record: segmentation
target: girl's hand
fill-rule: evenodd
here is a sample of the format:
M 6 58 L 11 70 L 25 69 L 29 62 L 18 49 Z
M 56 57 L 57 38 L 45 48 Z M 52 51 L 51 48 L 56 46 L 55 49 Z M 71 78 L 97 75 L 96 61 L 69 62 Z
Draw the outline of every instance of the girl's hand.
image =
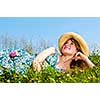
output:
M 82 53 L 81 52 L 77 52 L 74 58 L 75 58 L 75 61 L 79 60 L 77 59 L 85 61 L 88 57 Z
M 74 58 L 77 62 L 78 59 L 85 61 L 89 67 L 91 67 L 95 66 L 88 58 L 87 56 L 80 52 L 76 53 L 76 54 Z
M 32 69 L 33 67 L 34 71 L 38 71 L 38 73 L 41 69 L 41 63 L 37 62 L 39 61 L 34 60 L 32 63 Z

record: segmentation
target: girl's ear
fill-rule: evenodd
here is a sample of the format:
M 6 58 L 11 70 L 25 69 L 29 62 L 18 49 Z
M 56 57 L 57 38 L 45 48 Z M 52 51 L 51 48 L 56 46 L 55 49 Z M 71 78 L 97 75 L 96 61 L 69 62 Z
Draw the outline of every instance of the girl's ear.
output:
M 75 58 L 75 62 L 76 61 L 79 59 Z

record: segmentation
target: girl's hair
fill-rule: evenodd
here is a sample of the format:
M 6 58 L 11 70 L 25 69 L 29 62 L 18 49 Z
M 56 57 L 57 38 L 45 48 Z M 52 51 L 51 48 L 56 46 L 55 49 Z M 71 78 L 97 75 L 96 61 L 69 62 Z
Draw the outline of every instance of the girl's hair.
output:
M 83 68 L 87 66 L 87 64 L 82 60 L 76 60 L 78 61 L 72 60 L 71 65 L 70 63 L 71 68 L 74 68 L 76 66 Z M 79 43 L 74 39 L 72 37 L 70 40 L 74 43 L 78 52 L 82 52 L 83 53 L 81 50 Z

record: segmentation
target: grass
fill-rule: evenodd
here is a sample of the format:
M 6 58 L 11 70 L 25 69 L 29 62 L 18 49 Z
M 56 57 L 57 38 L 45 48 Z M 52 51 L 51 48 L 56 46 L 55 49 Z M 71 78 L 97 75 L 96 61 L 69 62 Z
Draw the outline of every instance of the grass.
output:
M 89 59 L 96 65 L 94 68 L 89 68 L 85 69 L 77 68 L 77 67 L 70 72 L 61 72 L 54 69 L 50 66 L 46 67 L 46 68 L 39 72 L 33 71 L 32 69 L 28 69 L 26 74 L 24 75 L 19 74 L 14 72 L 15 71 L 11 71 L 7 69 L 4 69 L 4 73 L 1 75 L 0 76 L 0 82 L 3 83 L 99 83 L 100 81 L 100 60 L 99 51 L 97 52 L 92 52 L 90 56 L 89 55 Z

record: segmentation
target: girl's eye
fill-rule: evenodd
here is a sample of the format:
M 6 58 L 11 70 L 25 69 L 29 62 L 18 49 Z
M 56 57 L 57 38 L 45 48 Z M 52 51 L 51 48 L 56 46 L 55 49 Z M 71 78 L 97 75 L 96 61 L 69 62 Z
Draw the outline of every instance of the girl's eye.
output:
M 73 41 L 71 44 L 72 45 L 74 45 Z

